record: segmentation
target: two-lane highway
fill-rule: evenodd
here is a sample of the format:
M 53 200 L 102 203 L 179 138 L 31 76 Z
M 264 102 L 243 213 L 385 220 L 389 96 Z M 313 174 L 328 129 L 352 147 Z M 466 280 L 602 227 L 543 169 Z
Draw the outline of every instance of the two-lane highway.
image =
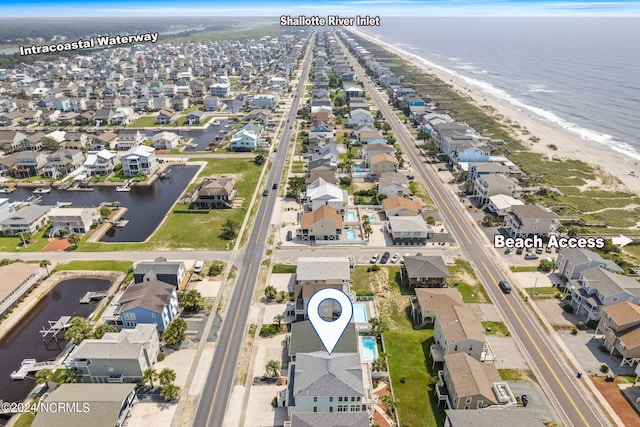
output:
M 613 420 L 608 419 L 582 383 L 576 377 L 576 373 L 568 366 L 543 330 L 516 293 L 504 295 L 497 286 L 498 281 L 509 276 L 505 269 L 496 261 L 495 252 L 489 245 L 488 241 L 465 212 L 458 199 L 442 182 L 432 167 L 426 167 L 417 152 L 415 141 L 359 65 L 343 45 L 344 50 L 351 59 L 356 73 L 390 125 L 398 142 L 408 157 L 416 173 L 416 178 L 421 178 L 440 212 L 460 246 L 466 251 L 475 269 L 493 301 L 502 313 L 504 318 L 542 387 L 558 414 L 564 425 L 592 427 L 614 425 Z
M 277 194 L 277 190 L 272 190 L 272 186 L 279 183 L 282 175 L 297 111 L 303 92 L 311 61 L 312 44 L 315 37 L 311 36 L 308 43 L 298 87 L 295 94 L 288 117 L 284 124 L 283 134 L 266 183 L 268 194 L 262 198 L 254 223 L 250 225 L 251 233 L 247 244 L 244 260 L 239 264 L 245 266 L 238 274 L 221 329 L 213 359 L 199 403 L 193 426 L 204 426 L 219 427 L 223 425 L 223 421 L 231 392 L 246 326 L 250 305 L 252 300 L 269 230 L 270 220 L 274 210 Z M 263 194 L 260 188 L 258 194 Z

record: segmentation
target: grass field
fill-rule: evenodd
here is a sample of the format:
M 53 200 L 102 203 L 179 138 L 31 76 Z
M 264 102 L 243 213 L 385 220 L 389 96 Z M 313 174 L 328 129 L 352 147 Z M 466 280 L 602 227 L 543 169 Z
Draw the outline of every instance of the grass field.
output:
M 468 261 L 457 258 L 453 266 L 449 265 L 448 268 L 451 276 L 447 281 L 449 285 L 457 288 L 461 294 L 464 302 L 467 303 L 492 303 L 486 291 L 483 286 L 479 281 L 472 267 Z
M 409 188 L 413 195 L 421 199 L 425 203 L 425 208 L 430 209 L 434 209 L 435 205 L 432 200 L 425 188 L 422 184 L 414 181 L 410 181 L 409 184 Z
M 76 261 L 62 262 L 56 265 L 52 272 L 62 271 L 79 270 L 115 271 L 127 273 L 131 267 L 132 269 L 132 262 L 126 261 L 97 260 L 95 261 Z
M 486 321 L 481 323 L 485 332 L 485 334 L 490 335 L 496 335 L 505 337 L 510 335 L 507 327 L 503 322 L 493 321 Z
M 272 273 L 291 273 L 291 274 L 296 272 L 296 265 L 278 264 L 274 264 L 272 268 Z
M 157 126 L 157 116 L 146 115 L 139 118 L 134 121 L 127 126 L 127 128 L 136 128 L 149 127 L 153 127 Z

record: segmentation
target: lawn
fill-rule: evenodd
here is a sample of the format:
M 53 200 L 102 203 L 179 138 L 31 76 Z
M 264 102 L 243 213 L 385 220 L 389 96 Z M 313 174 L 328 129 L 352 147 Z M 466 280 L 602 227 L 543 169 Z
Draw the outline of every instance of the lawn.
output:
M 291 274 L 296 272 L 297 267 L 296 265 L 278 264 L 274 264 L 272 268 L 272 273 L 287 273 Z
M 126 261 L 97 260 L 95 261 L 76 261 L 62 262 L 56 265 L 52 272 L 75 270 L 86 270 L 109 271 L 115 271 L 127 273 L 132 266 L 132 262 Z
M 481 322 L 484 329 L 486 335 L 496 335 L 505 337 L 510 336 L 508 329 L 503 322 L 491 321 L 484 321 L 486 322 Z
M 501 368 L 503 369 L 498 369 L 501 379 L 505 381 L 523 381 L 528 379 L 528 377 L 534 375 L 530 371 L 519 369 Z
M 414 181 L 410 181 L 409 184 L 409 188 L 412 193 L 416 197 L 420 198 L 425 204 L 425 208 L 430 209 L 434 209 L 435 205 L 432 200 L 425 188 L 422 184 Z
M 291 171 L 293 173 L 304 173 L 305 171 L 305 162 L 294 161 L 292 164 Z
M 555 295 L 561 293 L 561 291 L 565 288 L 547 287 L 529 287 L 524 290 L 530 295 L 535 295 L 533 294 L 542 295 Z
M 156 122 L 157 120 L 157 116 L 146 115 L 139 118 L 134 121 L 127 126 L 127 128 L 132 128 L 153 127 L 158 126 Z
M 510 268 L 512 272 L 516 273 L 523 272 L 534 272 L 538 271 L 538 267 L 536 266 L 511 266 Z
M 23 246 L 21 238 L 16 236 L 12 236 L 0 237 L 0 251 L 5 252 L 40 252 L 49 242 L 48 235 L 50 231 L 50 227 L 47 227 L 43 230 L 38 232 L 33 236 L 31 241 L 27 246 Z
M 451 276 L 447 281 L 450 286 L 457 287 L 465 303 L 492 303 L 486 291 L 477 278 L 475 272 L 468 261 L 457 258 L 453 266 L 449 265 L 448 268 Z

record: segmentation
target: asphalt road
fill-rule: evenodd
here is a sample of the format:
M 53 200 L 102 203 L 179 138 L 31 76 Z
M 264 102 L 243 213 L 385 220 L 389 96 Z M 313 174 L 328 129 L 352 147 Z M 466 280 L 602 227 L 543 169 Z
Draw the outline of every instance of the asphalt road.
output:
M 365 83 L 365 87 L 391 126 L 395 136 L 408 158 L 416 173 L 416 178 L 422 180 L 442 216 L 448 223 L 448 228 L 462 248 L 467 254 L 493 302 L 503 314 L 510 331 L 517 341 L 520 349 L 528 360 L 536 377 L 565 426 L 603 427 L 612 425 L 612 421 L 605 417 L 585 386 L 576 378 L 576 374 L 561 357 L 558 350 L 553 344 L 516 293 L 505 295 L 499 289 L 497 284 L 499 280 L 510 277 L 505 268 L 497 263 L 495 251 L 462 207 L 460 202 L 442 182 L 433 168 L 424 164 L 424 159 L 417 154 L 416 142 L 357 62 L 353 60 L 352 64 L 360 80 Z
M 273 184 L 279 184 L 283 171 L 293 126 L 310 65 L 313 40 L 313 36 L 309 42 L 300 80 L 284 129 L 281 141 L 266 183 L 268 195 L 263 197 L 252 227 L 243 260 L 239 264 L 244 266 L 239 272 L 220 332 L 216 348 L 204 389 L 202 393 L 193 425 L 218 427 L 222 425 L 232 388 L 250 306 L 254 292 L 260 266 L 264 253 L 266 239 L 269 231 L 270 220 L 274 210 L 277 195 L 277 191 L 271 189 Z

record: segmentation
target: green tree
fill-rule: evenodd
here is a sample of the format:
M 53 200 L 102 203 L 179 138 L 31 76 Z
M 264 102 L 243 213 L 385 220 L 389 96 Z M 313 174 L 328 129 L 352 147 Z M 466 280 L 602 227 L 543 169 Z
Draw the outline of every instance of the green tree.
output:
M 284 319 L 284 317 L 282 314 L 278 314 L 273 317 L 273 322 L 278 324 L 279 327 L 281 327 L 281 324 Z
M 143 371 L 143 373 L 141 379 L 144 383 L 149 383 L 150 387 L 154 388 L 154 383 L 158 378 L 158 374 L 156 370 L 152 368 L 148 368 Z
M 305 177 L 291 177 L 288 181 L 288 187 L 287 196 L 293 197 L 297 200 L 299 200 L 300 195 L 305 188 L 306 188 L 305 183 Z
M 44 136 L 41 140 L 42 148 L 45 150 L 58 150 L 60 147 L 60 143 L 56 140 L 50 137 Z
M 45 384 L 52 381 L 53 379 L 53 373 L 51 370 L 47 369 L 42 369 L 37 371 L 35 375 L 35 379 L 37 384 Z
M 375 359 L 372 364 L 372 370 L 378 372 L 383 372 L 387 370 L 387 356 L 385 352 L 378 354 L 378 358 Z
M 429 225 L 435 225 L 435 218 L 432 216 L 428 216 L 426 220 L 426 223 Z
M 396 410 L 397 406 L 397 401 L 393 399 L 394 398 L 390 395 L 386 395 L 381 398 L 382 402 L 387 408 L 390 414 L 394 414 Z
M 175 382 L 176 378 L 176 373 L 173 369 L 167 368 L 163 368 L 158 375 L 158 377 L 159 381 L 162 386 L 166 386 Z
M 224 263 L 216 261 L 214 261 L 210 266 L 208 270 L 208 276 L 217 276 L 223 272 L 224 268 Z
M 183 308 L 186 312 L 198 312 L 204 309 L 205 305 L 204 299 L 199 291 L 195 289 L 188 290 L 190 291 L 179 293 L 178 298 L 179 306 Z
M 234 239 L 237 235 L 239 226 L 237 222 L 230 220 L 232 219 L 227 219 L 223 224 L 221 228 L 222 231 L 219 237 L 224 240 L 230 240 Z
M 362 223 L 363 231 L 364 235 L 368 242 L 370 235 L 371 235 L 373 230 L 371 225 L 370 220 L 368 215 L 365 215 Z
M 96 339 L 101 339 L 106 333 L 113 332 L 118 332 L 118 330 L 115 326 L 106 324 L 101 324 L 97 326 L 96 326 L 93 332 L 93 338 Z
M 48 267 L 49 266 L 51 265 L 51 261 L 47 260 L 41 260 L 39 264 L 40 268 L 44 268 L 46 269 L 47 277 L 50 273 Z
M 374 317 L 369 320 L 369 322 L 371 326 L 371 334 L 378 338 L 387 330 L 388 330 L 388 323 L 383 319 L 378 317 Z
M 71 233 L 67 238 L 68 242 L 75 248 L 77 248 L 78 244 L 79 243 L 81 238 L 80 237 L 77 233 Z
M 277 294 L 277 291 L 275 287 L 271 285 L 267 285 L 264 290 L 264 294 L 268 302 L 276 298 Z
M 164 341 L 168 345 L 174 345 L 184 340 L 185 338 L 185 332 L 187 328 L 187 325 L 185 320 L 181 318 L 175 318 L 169 325 L 165 330 L 163 336 Z
M 483 224 L 489 227 L 492 227 L 494 223 L 494 219 L 493 215 L 489 214 L 485 214 L 482 221 Z
M 425 143 L 432 138 L 429 132 L 423 131 L 419 131 L 417 134 L 417 138 L 423 140 L 424 142 Z
M 24 246 L 30 244 L 33 239 L 33 237 L 32 233 L 28 232 L 21 232 L 19 234 Z
M 160 396 L 167 401 L 169 401 L 174 400 L 178 398 L 180 394 L 180 388 L 177 386 L 173 384 L 168 384 L 162 388 L 161 393 L 160 391 Z
M 260 153 L 261 154 L 256 155 L 254 159 L 254 164 L 258 165 L 259 166 L 263 165 L 266 161 L 266 158 L 264 154 Z
M 539 264 L 538 269 L 539 270 L 543 272 L 548 272 L 552 271 L 555 267 L 555 262 L 549 259 L 542 259 Z
M 92 330 L 91 326 L 87 323 L 86 319 L 79 317 L 73 317 L 70 322 L 70 326 L 65 333 L 65 340 L 74 344 L 78 344 L 84 340 L 92 335 Z
M 65 369 L 60 377 L 61 383 L 78 383 L 79 379 L 79 375 L 75 370 L 71 369 Z
M 266 365 L 266 367 L 265 365 L 267 377 L 268 376 L 272 378 L 279 376 L 280 372 L 280 363 L 276 360 L 269 360 Z
M 102 206 L 100 209 L 100 217 L 104 219 L 109 217 L 111 213 L 111 209 L 107 206 Z

